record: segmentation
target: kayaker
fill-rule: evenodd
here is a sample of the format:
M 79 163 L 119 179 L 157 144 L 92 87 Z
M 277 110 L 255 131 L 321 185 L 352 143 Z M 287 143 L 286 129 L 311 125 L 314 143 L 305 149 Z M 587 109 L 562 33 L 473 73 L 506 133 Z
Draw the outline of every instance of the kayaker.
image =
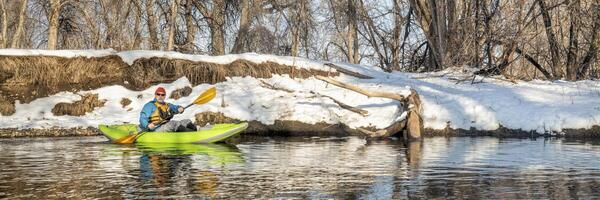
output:
M 164 132 L 175 132 L 196 131 L 197 129 L 190 119 L 178 120 L 171 120 L 174 115 L 177 114 L 183 113 L 185 109 L 181 106 L 165 102 L 166 96 L 166 90 L 162 87 L 158 87 L 155 92 L 155 98 L 151 101 L 145 104 L 140 114 L 140 123 L 139 127 L 142 129 L 148 129 L 149 131 Z

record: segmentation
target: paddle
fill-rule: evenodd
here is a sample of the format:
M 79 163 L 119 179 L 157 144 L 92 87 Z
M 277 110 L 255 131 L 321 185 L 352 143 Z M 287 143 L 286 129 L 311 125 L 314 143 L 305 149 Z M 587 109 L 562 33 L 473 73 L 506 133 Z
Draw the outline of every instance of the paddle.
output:
M 213 87 L 204 92 L 193 101 L 193 102 L 183 108 L 186 109 L 193 105 L 201 105 L 206 103 L 213 99 L 216 95 L 216 89 L 217 88 Z M 134 142 L 142 135 L 146 132 L 148 132 L 148 129 L 142 129 L 142 130 L 135 134 L 130 135 L 116 140 L 115 143 L 120 144 L 130 144 Z M 156 126 L 166 123 L 168 121 L 162 121 Z

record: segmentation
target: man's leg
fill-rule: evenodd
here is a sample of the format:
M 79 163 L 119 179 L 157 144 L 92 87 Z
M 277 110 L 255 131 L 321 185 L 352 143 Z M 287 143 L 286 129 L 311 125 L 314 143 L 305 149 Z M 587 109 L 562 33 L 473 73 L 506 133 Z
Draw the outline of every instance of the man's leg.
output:
M 187 123 L 186 120 L 176 120 L 172 120 L 168 123 L 171 123 L 172 131 L 170 132 L 184 132 L 191 131 L 186 127 Z M 187 120 L 187 121 L 191 121 L 189 120 Z
M 196 126 L 192 121 L 188 119 L 183 119 L 185 120 L 181 120 L 182 125 L 184 125 L 188 130 L 189 131 L 197 131 L 197 127 Z

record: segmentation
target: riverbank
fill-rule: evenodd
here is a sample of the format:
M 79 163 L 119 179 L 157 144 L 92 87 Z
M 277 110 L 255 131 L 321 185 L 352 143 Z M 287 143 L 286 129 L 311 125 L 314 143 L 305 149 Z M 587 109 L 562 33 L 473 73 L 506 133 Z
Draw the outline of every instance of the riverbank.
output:
M 503 127 L 497 130 L 455 129 L 450 128 L 441 130 L 426 128 L 423 133 L 422 137 L 481 137 L 488 136 L 502 138 L 531 138 L 544 137 L 567 138 L 600 138 L 600 126 L 594 126 L 589 129 L 565 129 L 562 134 L 538 133 L 534 131 L 526 131 L 515 129 L 508 129 Z M 288 136 L 293 137 L 298 136 L 302 137 L 323 136 L 359 136 L 364 137 L 364 135 L 357 130 L 353 130 L 339 125 L 320 124 L 314 125 L 309 125 L 299 122 L 277 122 L 276 125 L 270 126 L 265 125 L 255 121 L 250 123 L 248 130 L 242 133 L 251 136 Z M 0 129 L 0 138 L 40 137 L 66 137 L 89 136 L 101 136 L 102 134 L 97 128 L 89 127 L 87 128 L 57 128 L 35 129 L 21 129 L 9 128 Z M 349 130 L 346 132 L 339 130 Z
M 198 94 L 210 87 L 216 87 L 219 95 L 206 105 L 192 107 L 174 119 L 192 119 L 201 124 L 205 122 L 219 123 L 215 118 L 198 119 L 202 113 L 215 113 L 234 120 L 251 122 L 250 133 L 269 135 L 357 135 L 360 128 L 371 131 L 382 130 L 407 118 L 407 110 L 415 105 L 403 105 L 391 99 L 374 97 L 370 98 L 356 92 L 332 85 L 314 77 L 325 76 L 368 90 L 391 92 L 407 98 L 413 90 L 419 93 L 422 108 L 419 116 L 425 129 L 424 135 L 439 135 L 460 136 L 483 135 L 514 136 L 533 135 L 575 137 L 596 137 L 600 123 L 600 81 L 554 82 L 537 80 L 529 81 L 506 80 L 500 77 L 484 77 L 473 75 L 472 71 L 452 68 L 434 73 L 387 73 L 370 66 L 323 62 L 300 58 L 253 54 L 218 56 L 189 55 L 172 52 L 144 51 L 116 52 L 109 50 L 87 51 L 66 51 L 12 50 L 0 50 L 0 71 L 4 74 L 0 79 L 0 129 L 19 135 L 27 135 L 27 130 L 36 130 L 30 136 L 41 135 L 44 129 L 52 130 L 91 129 L 101 124 L 137 123 L 141 106 L 153 98 L 153 92 L 158 86 L 165 87 L 172 103 L 186 105 Z

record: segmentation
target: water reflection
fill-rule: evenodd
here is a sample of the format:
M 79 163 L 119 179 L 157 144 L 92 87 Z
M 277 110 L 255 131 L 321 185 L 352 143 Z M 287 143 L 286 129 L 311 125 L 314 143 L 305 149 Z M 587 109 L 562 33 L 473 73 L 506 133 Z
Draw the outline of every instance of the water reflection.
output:
M 242 139 L 239 144 L 181 145 L 158 144 L 146 145 L 118 145 L 110 144 L 100 137 L 41 139 L 0 139 L 0 198 L 30 199 L 35 198 L 53 199 L 128 198 L 256 199 L 275 198 L 286 199 L 290 198 L 311 199 L 333 198 L 338 199 L 427 199 L 447 197 L 485 199 L 489 198 L 520 199 L 557 198 L 600 198 L 600 143 L 593 141 L 583 141 L 560 139 L 544 139 L 532 140 L 485 138 L 426 138 L 423 142 L 404 143 L 398 140 L 368 141 L 356 137 L 334 138 L 260 138 Z

